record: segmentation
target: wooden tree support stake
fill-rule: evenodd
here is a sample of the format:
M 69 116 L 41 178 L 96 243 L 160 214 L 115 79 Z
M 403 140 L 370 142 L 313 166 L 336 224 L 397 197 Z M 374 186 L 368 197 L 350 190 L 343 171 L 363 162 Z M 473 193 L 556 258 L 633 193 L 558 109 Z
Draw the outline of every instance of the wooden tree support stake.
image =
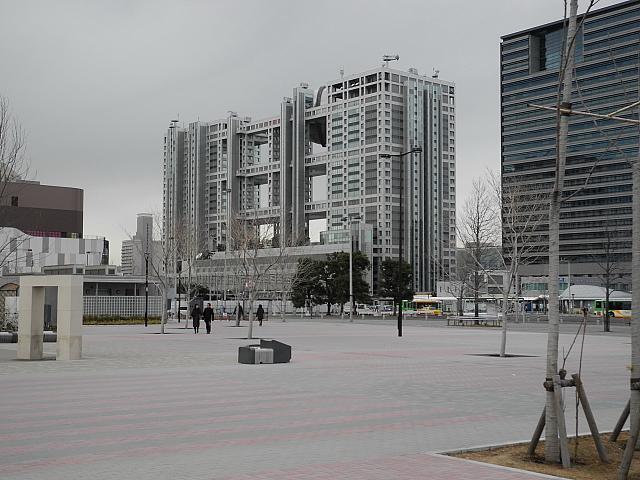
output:
M 563 408 L 562 393 L 562 388 L 560 376 L 556 374 L 553 376 L 554 390 L 554 407 L 556 411 L 556 415 L 558 420 L 558 432 L 562 462 L 563 468 L 570 468 L 570 457 L 567 438 L 565 417 Z
M 640 432 L 640 421 L 631 424 L 629 436 L 623 456 L 618 471 L 618 479 L 623 480 L 627 479 L 633 456 Z
M 545 426 L 546 420 L 546 405 L 543 409 L 542 413 L 535 430 L 533 434 L 531 442 L 528 448 L 528 456 L 533 456 L 535 452 Z
M 544 384 L 546 389 L 553 389 L 554 397 L 554 408 L 558 421 L 558 432 L 562 465 L 564 469 L 570 467 L 570 458 L 562 396 L 562 387 L 575 387 L 600 459 L 604 463 L 609 463 L 608 457 L 601 440 L 595 419 L 579 374 L 571 374 L 572 380 L 566 380 L 559 375 L 554 375 L 552 381 L 548 381 Z M 546 407 L 545 407 L 535 429 L 530 443 L 527 452 L 529 456 L 533 456 L 545 427 L 546 421 Z M 613 435 L 617 437 L 629 414 L 629 402 L 617 424 L 612 437 L 613 442 Z M 565 372 L 562 371 L 564 377 Z
M 616 442 L 629 416 L 630 412 L 630 401 L 629 399 L 626 405 L 611 434 L 610 439 L 611 442 Z
M 600 460 L 604 463 L 609 463 L 608 457 L 601 440 L 595 419 L 591 409 L 579 374 L 572 374 L 579 400 L 581 402 L 583 410 L 589 426 L 592 437 L 593 437 Z

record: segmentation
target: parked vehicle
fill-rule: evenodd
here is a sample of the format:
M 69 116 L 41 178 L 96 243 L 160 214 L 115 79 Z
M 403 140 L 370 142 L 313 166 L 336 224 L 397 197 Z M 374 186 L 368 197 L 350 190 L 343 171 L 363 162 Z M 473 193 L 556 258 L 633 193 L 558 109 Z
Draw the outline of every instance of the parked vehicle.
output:
M 609 317 L 617 318 L 630 319 L 631 317 L 631 301 L 619 300 L 610 300 L 608 306 L 609 313 Z M 594 300 L 592 309 L 595 315 L 599 316 L 603 316 L 603 313 L 605 305 L 605 300 Z

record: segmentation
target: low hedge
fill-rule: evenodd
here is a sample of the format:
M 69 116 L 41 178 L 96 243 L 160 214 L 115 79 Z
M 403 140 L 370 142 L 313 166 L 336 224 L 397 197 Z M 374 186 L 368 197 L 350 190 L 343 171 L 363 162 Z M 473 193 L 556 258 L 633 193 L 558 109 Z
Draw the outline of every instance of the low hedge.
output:
M 144 325 L 144 317 L 142 316 L 123 317 L 119 316 L 103 316 L 83 315 L 83 325 Z M 160 316 L 148 316 L 148 324 L 160 324 Z

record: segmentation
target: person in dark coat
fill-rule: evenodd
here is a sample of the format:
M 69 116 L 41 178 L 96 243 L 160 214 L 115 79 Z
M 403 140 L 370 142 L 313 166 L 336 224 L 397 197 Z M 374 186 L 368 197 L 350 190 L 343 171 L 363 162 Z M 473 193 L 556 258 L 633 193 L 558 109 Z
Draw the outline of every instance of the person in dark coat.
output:
M 200 320 L 202 313 L 199 307 L 200 306 L 196 304 L 193 309 L 191 313 L 191 316 L 193 320 L 193 325 L 194 331 L 197 335 L 199 328 L 200 324 Z
M 204 309 L 203 314 L 203 318 L 205 323 L 206 329 L 206 333 L 209 334 L 211 333 L 211 321 L 212 323 L 214 313 L 210 303 L 208 303 L 206 308 Z
M 264 317 L 264 310 L 261 304 L 259 304 L 256 314 L 256 316 L 258 320 L 260 326 L 262 326 L 262 324 Z

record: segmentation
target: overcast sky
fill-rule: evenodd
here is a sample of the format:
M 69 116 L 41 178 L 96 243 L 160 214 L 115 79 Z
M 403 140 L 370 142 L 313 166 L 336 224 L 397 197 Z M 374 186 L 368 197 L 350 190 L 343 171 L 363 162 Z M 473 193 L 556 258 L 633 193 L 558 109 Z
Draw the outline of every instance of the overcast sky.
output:
M 229 109 L 255 119 L 278 114 L 281 97 L 288 96 L 299 82 L 307 82 L 312 88 L 339 77 L 341 67 L 348 74 L 377 67 L 383 54 L 400 54 L 396 69 L 414 67 L 429 76 L 436 67 L 442 78 L 457 83 L 457 121 L 458 207 L 462 203 L 474 177 L 499 166 L 499 36 L 563 17 L 563 0 L 416 0 L 306 1 L 302 0 L 152 1 L 118 0 L 100 1 L 0 0 L 0 95 L 7 97 L 28 135 L 28 153 L 34 178 L 42 183 L 84 188 L 84 235 L 105 235 L 111 242 L 111 263 L 120 263 L 120 242 L 135 230 L 135 214 L 146 211 L 159 212 L 162 207 L 162 138 L 170 120 L 179 115 L 180 121 L 209 120 L 224 117 Z M 618 3 L 612 0 L 600 0 L 598 7 Z M 582 0 L 580 12 L 588 2 Z

